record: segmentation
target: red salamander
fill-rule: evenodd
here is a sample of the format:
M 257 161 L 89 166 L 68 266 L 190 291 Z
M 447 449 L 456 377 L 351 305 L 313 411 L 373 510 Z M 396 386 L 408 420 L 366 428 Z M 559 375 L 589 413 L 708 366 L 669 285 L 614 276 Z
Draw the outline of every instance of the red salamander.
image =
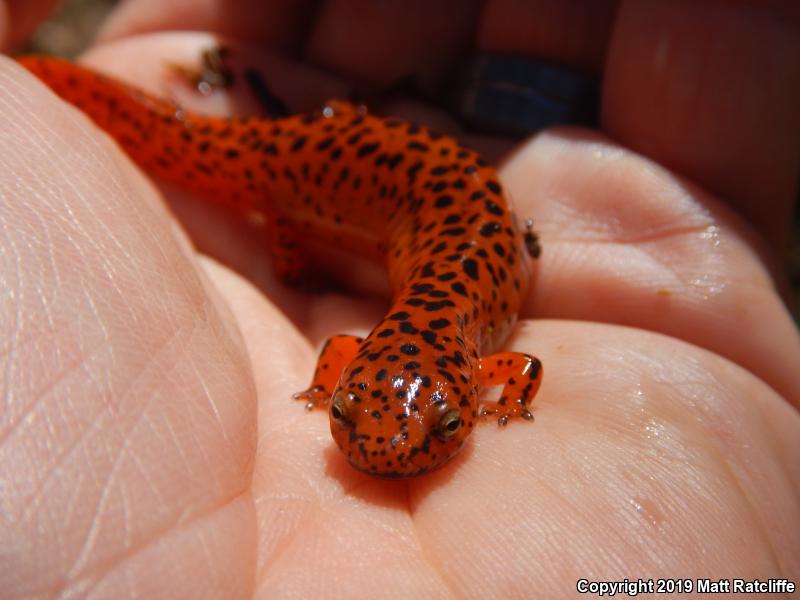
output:
M 310 389 L 295 395 L 310 407 L 327 407 L 333 439 L 352 465 L 363 472 L 382 477 L 412 477 L 437 468 L 458 452 L 480 418 L 494 415 L 502 426 L 511 418 L 533 419 L 528 407 L 542 380 L 541 362 L 528 354 L 497 351 L 512 327 L 530 286 L 535 239 L 518 228 L 495 169 L 454 139 L 401 119 L 375 117 L 346 102 L 331 102 L 315 113 L 274 119 L 209 117 L 182 111 L 174 105 L 72 63 L 48 57 L 23 57 L 19 61 L 63 98 L 83 110 L 146 171 L 244 214 L 263 213 L 269 228 L 269 244 L 276 270 L 287 281 L 302 277 L 302 237 L 309 236 L 374 257 L 386 263 L 393 292 L 392 307 L 366 338 L 344 335 L 332 336 L 323 347 Z M 498 401 L 481 403 L 480 391 L 495 384 L 504 386 Z

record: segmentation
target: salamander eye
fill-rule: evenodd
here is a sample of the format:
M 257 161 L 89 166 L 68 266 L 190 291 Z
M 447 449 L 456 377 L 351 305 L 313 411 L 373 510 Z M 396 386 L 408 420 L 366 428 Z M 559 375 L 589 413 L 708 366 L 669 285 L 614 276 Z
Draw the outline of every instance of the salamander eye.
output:
M 461 416 L 459 410 L 453 409 L 445 413 L 440 419 L 437 426 L 437 433 L 441 439 L 448 440 L 454 437 L 459 431 L 461 424 Z
M 350 421 L 348 417 L 348 411 L 346 403 L 343 397 L 337 394 L 334 399 L 331 405 L 330 412 L 331 418 L 341 426 L 346 426 L 350 424 Z

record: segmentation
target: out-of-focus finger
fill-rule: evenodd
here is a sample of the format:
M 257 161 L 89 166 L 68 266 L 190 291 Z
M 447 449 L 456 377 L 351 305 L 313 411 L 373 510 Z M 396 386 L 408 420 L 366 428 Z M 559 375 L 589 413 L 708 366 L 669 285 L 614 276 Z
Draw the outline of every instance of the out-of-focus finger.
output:
M 602 105 L 602 125 L 616 140 L 686 175 L 728 201 L 777 247 L 785 241 L 799 172 L 800 154 L 800 45 L 797 4 L 740 2 L 635 0 L 621 3 L 609 50 Z
M 601 71 L 616 6 L 616 0 L 530 0 L 523 2 L 516 0 L 488 0 L 483 12 L 478 33 L 478 46 L 486 51 L 525 55 L 596 72 Z
M 211 32 L 244 41 L 257 42 L 268 48 L 291 55 L 300 49 L 315 15 L 317 0 L 241 0 L 234 2 L 227 0 L 144 0 L 126 0 L 111 14 L 97 40 L 104 42 L 112 39 L 145 33 L 170 30 Z
M 480 4 L 474 0 L 442 0 L 435 2 L 424 0 L 409 0 L 402 2 L 375 2 L 371 0 L 330 0 L 323 5 L 309 36 L 307 54 L 310 60 L 360 81 L 386 86 L 409 76 L 427 72 L 436 72 L 466 48 L 471 47 Z
M 58 4 L 58 0 L 0 0 L 0 48 L 9 49 L 21 43 L 32 33 L 35 28 L 50 12 Z

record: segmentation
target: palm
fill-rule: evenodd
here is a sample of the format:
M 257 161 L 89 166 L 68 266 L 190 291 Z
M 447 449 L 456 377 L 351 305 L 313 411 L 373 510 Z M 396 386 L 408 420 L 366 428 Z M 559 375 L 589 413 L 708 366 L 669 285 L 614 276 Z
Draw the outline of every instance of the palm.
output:
M 201 248 L 225 260 L 256 286 L 186 246 L 151 188 L 89 129 L 39 91 L 13 107 L 47 134 L 47 146 L 17 129 L 20 150 L 6 156 L 9 173 L 41 172 L 41 165 L 55 165 L 46 175 L 26 180 L 28 204 L 2 207 L 20 268 L 6 315 L 25 315 L 5 323 L 19 371 L 9 370 L 10 398 L 36 397 L 37 402 L 10 403 L 0 458 L 13 481 L 7 499 L 10 560 L 0 561 L 0 579 L 26 591 L 60 586 L 113 593 L 121 589 L 200 596 L 258 589 L 264 593 L 419 596 L 475 594 L 560 596 L 580 578 L 697 577 L 719 572 L 745 577 L 798 573 L 796 543 L 779 533 L 797 528 L 800 517 L 791 499 L 791 481 L 797 479 L 798 415 L 760 377 L 789 399 L 800 397 L 791 369 L 800 357 L 797 338 L 742 225 L 709 196 L 604 139 L 571 130 L 543 135 L 517 147 L 501 172 L 520 216 L 534 215 L 545 248 L 533 294 L 510 347 L 539 355 L 545 366 L 545 381 L 534 404 L 536 423 L 515 423 L 503 430 L 486 422 L 454 463 L 430 475 L 409 481 L 380 481 L 353 471 L 332 446 L 325 414 L 307 413 L 289 397 L 308 383 L 319 341 L 328 334 L 370 330 L 385 306 L 379 295 L 303 295 L 272 282 L 257 230 L 220 217 L 208 220 L 209 209 L 172 194 L 172 206 Z M 47 578 L 30 566 L 26 551 L 48 559 Z M 92 58 L 98 65 L 115 55 L 113 45 Z M 33 382 L 12 374 L 27 370 L 42 375 Z

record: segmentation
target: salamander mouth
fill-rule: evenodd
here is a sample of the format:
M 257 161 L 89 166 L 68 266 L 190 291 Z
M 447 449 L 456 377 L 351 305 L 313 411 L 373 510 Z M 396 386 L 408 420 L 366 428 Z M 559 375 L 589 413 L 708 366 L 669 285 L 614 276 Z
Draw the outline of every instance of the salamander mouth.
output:
M 396 469 L 386 467 L 382 469 L 374 464 L 364 463 L 360 463 L 351 457 L 346 457 L 351 466 L 361 472 L 376 478 L 397 480 L 417 477 L 428 473 L 437 470 L 448 462 L 459 451 L 457 451 L 439 461 L 434 464 L 423 466 L 418 465 L 409 460 L 406 464 L 398 464 L 401 469 Z M 408 470 L 401 467 L 410 467 Z
M 439 467 L 440 465 L 432 467 L 421 467 L 416 470 L 411 471 L 385 470 L 379 470 L 373 466 L 358 464 L 357 462 L 350 460 L 350 464 L 356 469 L 361 472 L 371 476 L 383 479 L 403 479 L 416 477 L 427 473 Z
M 382 472 L 365 470 L 360 467 L 353 465 L 360 471 L 373 477 L 390 480 L 396 480 L 416 477 L 428 473 L 431 469 L 423 468 L 413 472 L 398 472 L 394 471 L 390 472 Z

